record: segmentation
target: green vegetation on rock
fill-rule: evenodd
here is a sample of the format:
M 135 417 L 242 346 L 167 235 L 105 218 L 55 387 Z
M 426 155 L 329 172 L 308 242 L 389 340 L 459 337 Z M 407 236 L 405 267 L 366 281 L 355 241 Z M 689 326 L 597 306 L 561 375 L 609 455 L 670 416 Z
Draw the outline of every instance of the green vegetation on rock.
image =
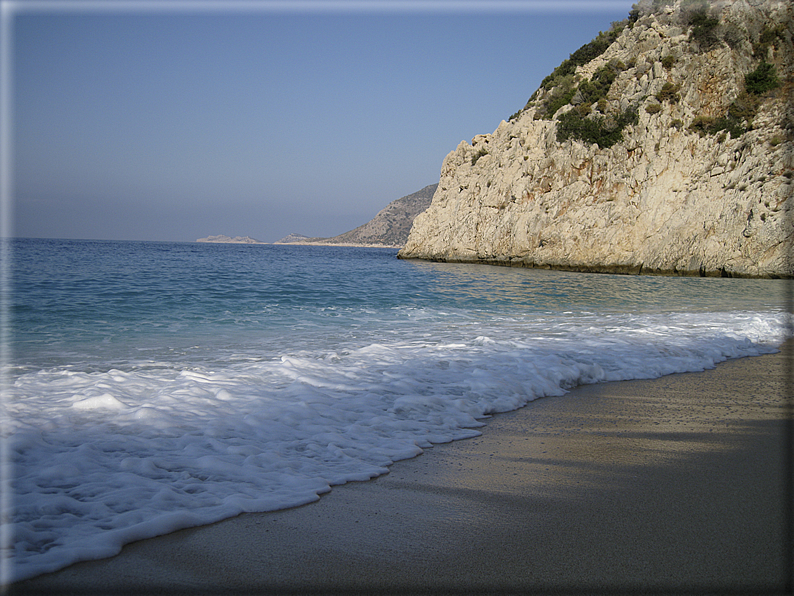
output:
M 570 110 L 559 117 L 557 127 L 557 142 L 563 142 L 569 139 L 579 140 L 588 143 L 596 143 L 602 148 L 608 148 L 623 140 L 623 129 L 628 125 L 638 123 L 638 113 L 633 110 L 627 110 L 614 118 L 601 116 L 584 117 L 576 110 Z
M 727 132 L 730 133 L 732 138 L 738 138 L 746 132 L 746 128 L 742 124 L 742 122 L 734 117 L 730 113 L 722 117 L 714 119 L 711 119 L 706 131 L 710 134 L 714 134 Z
M 786 29 L 785 25 L 781 24 L 775 27 L 764 26 L 759 35 L 758 41 L 753 44 L 753 55 L 765 60 L 767 56 L 769 47 L 777 47 L 780 41 L 784 40 Z
M 550 118 L 562 107 L 569 104 L 577 90 L 574 84 L 573 75 L 566 75 L 552 91 L 550 95 L 543 104 L 543 111 L 546 116 Z
M 619 25 L 607 32 L 600 32 L 596 38 L 581 47 L 571 54 L 569 58 L 565 60 L 549 75 L 545 77 L 541 84 L 541 89 L 550 90 L 558 85 L 561 78 L 574 73 L 577 67 L 588 63 L 605 52 L 608 47 L 614 42 L 623 30 L 623 26 Z
M 710 118 L 702 116 L 696 117 L 689 128 L 703 136 L 707 134 L 714 134 L 728 132 L 732 138 L 737 138 L 747 132 L 758 110 L 760 102 L 760 96 L 780 86 L 780 81 L 777 75 L 774 65 L 762 61 L 753 72 L 747 74 L 745 78 L 745 91 L 739 94 L 729 107 L 726 114 L 717 118 Z
M 597 37 L 575 51 L 546 77 L 542 81 L 539 89 L 534 92 L 522 109 L 510 116 L 510 120 L 517 118 L 523 111 L 535 104 L 539 91 L 543 90 L 549 92 L 539 107 L 538 117 L 551 118 L 562 107 L 570 103 L 577 91 L 575 76 L 576 67 L 586 64 L 604 53 L 609 46 L 616 40 L 623 30 L 624 23 L 613 23 L 613 27 L 607 32 L 600 32 Z M 616 77 L 605 71 L 603 73 L 594 75 L 590 82 L 597 87 L 606 85 L 606 91 Z M 595 93 L 595 97 L 590 103 L 594 103 L 607 92 L 600 94 L 593 89 L 589 89 L 590 93 Z M 606 84 L 604 79 L 611 76 L 611 80 Z
M 756 69 L 745 77 L 745 88 L 747 92 L 756 95 L 760 95 L 780 86 L 780 81 L 776 72 L 775 66 L 766 62 L 762 62 Z
M 705 10 L 699 10 L 692 13 L 689 17 L 688 24 L 691 28 L 690 35 L 690 39 L 694 40 L 701 49 L 707 50 L 717 44 L 720 40 L 717 29 L 720 20 L 710 17 Z
M 605 52 L 627 26 L 631 29 L 649 10 L 647 2 L 644 9 L 638 4 L 634 5 L 626 21 L 615 23 L 610 31 L 600 33 L 597 37 L 574 52 L 543 80 L 539 89 L 532 95 L 524 108 L 512 115 L 510 119 L 518 117 L 527 107 L 536 107 L 535 119 L 552 119 L 561 108 L 570 105 L 576 106 L 558 117 L 557 138 L 559 142 L 571 139 L 597 144 L 601 147 L 610 147 L 623 139 L 622 132 L 626 125 L 637 122 L 636 107 L 616 115 L 606 98 L 612 85 L 622 70 L 628 68 L 622 63 L 614 61 L 599 68 L 589 80 L 582 81 L 576 74 L 577 67 L 588 63 Z M 774 66 L 765 60 L 771 46 L 777 47 L 786 35 L 785 26 L 773 27 L 765 26 L 754 43 L 754 55 L 761 57 L 761 62 L 756 69 L 745 77 L 745 90 L 734 101 L 722 116 L 714 117 L 697 116 L 688 128 L 702 135 L 722 134 L 737 138 L 752 128 L 752 121 L 758 109 L 760 96 L 782 85 Z M 705 0 L 682 0 L 677 18 L 680 25 L 690 28 L 689 36 L 699 51 L 708 51 L 723 42 L 736 51 L 747 35 L 747 31 L 733 23 L 721 24 L 719 19 L 710 14 L 711 5 Z M 667 81 L 655 96 L 656 102 L 647 104 L 644 109 L 650 115 L 661 113 L 664 103 L 674 104 L 681 101 L 680 85 Z M 650 13 L 663 14 L 674 4 L 673 0 L 651 0 Z M 660 58 L 663 67 L 669 72 L 680 58 L 670 53 Z M 683 129 L 681 120 L 677 118 L 671 126 Z M 472 159 L 472 165 L 480 158 L 478 153 Z
M 661 102 L 677 103 L 680 99 L 679 90 L 680 86 L 666 81 L 661 89 L 655 96 L 658 101 Z
M 578 88 L 579 95 L 582 103 L 591 105 L 597 102 L 606 96 L 612 84 L 617 77 L 621 69 L 616 64 L 610 64 L 598 69 L 593 75 L 589 81 L 582 82 Z
M 747 132 L 748 128 L 752 126 L 752 120 L 758 110 L 759 102 L 758 98 L 745 92 L 740 94 L 730 105 L 725 115 L 717 118 L 712 118 L 701 116 L 695 118 L 689 128 L 703 136 L 707 134 L 714 134 L 728 132 L 732 138 L 737 138 Z

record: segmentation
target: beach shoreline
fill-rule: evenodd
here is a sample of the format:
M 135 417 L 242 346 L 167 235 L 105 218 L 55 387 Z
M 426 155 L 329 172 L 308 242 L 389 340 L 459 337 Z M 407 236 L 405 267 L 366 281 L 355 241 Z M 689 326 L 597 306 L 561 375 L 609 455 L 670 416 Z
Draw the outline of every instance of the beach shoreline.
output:
M 652 380 L 627 381 L 581 386 L 562 396 L 537 400 L 518 410 L 492 417 L 478 438 L 437 445 L 416 458 L 395 463 L 388 474 L 371 481 L 338 486 L 311 505 L 268 513 L 252 514 L 127 545 L 117 557 L 81 563 L 10 586 L 9 594 L 214 593 L 464 592 L 579 593 L 786 593 L 792 582 L 791 402 L 789 397 L 792 349 L 789 341 L 778 354 L 732 360 L 704 372 L 676 374 Z

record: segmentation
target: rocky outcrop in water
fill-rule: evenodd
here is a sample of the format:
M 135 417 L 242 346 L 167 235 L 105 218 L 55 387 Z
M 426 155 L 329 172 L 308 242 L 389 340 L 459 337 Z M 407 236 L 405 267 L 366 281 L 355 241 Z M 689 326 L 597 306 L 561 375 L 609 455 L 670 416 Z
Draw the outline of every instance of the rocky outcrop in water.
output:
M 708 3 L 656 0 L 647 7 L 636 5 L 627 21 L 582 47 L 549 76 L 522 110 L 491 133 L 461 143 L 443 162 L 439 186 L 427 211 L 417 217 L 400 257 L 454 262 L 477 262 L 586 271 L 775 277 L 792 277 L 791 251 L 794 228 L 791 215 L 794 166 L 794 108 L 791 100 L 794 89 L 794 31 L 792 3 L 773 0 Z

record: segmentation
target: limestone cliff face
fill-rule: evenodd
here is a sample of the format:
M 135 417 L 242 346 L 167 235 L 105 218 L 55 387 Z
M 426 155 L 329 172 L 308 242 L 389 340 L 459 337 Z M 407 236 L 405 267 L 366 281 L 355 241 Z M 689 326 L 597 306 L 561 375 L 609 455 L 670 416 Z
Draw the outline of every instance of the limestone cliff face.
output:
M 791 99 L 794 86 L 793 8 L 789 2 L 740 0 L 709 4 L 710 38 L 693 34 L 697 21 L 684 13 L 693 3 L 681 0 L 662 9 L 633 15 L 633 26 L 626 26 L 601 55 L 577 67 L 566 81 L 572 99 L 558 109 L 551 107 L 561 88 L 540 88 L 525 109 L 492 132 L 461 143 L 443 162 L 439 186 L 427 211 L 417 217 L 400 257 L 461 262 L 481 262 L 587 271 L 778 277 L 792 277 L 791 253 L 794 228 L 792 217 L 794 109 Z M 568 111 L 596 122 L 618 121 L 621 114 L 636 113 L 615 144 L 559 138 L 558 128 Z M 614 77 L 605 96 L 591 106 L 582 98 L 587 88 L 581 83 L 610 67 Z M 747 82 L 759 77 L 765 63 L 777 78 L 777 89 L 748 92 Z M 735 125 L 720 129 L 720 122 Z

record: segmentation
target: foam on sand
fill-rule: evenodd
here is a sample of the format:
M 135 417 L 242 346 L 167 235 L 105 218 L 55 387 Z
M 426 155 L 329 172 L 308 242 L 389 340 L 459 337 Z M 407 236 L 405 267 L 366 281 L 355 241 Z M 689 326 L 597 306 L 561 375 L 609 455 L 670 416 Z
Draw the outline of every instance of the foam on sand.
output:
M 466 327 L 434 323 L 391 340 L 359 346 L 328 343 L 314 351 L 249 356 L 214 367 L 210 364 L 185 367 L 155 361 L 138 369 L 82 371 L 63 366 L 19 375 L 6 405 L 9 422 L 8 450 L 16 469 L 14 501 L 4 519 L 14 519 L 13 579 L 21 579 L 61 568 L 76 561 L 112 556 L 129 542 L 235 516 L 241 512 L 270 511 L 312 502 L 335 485 L 372 478 L 387 472 L 393 461 L 414 457 L 433 444 L 476 436 L 489 414 L 514 410 L 539 397 L 561 395 L 576 385 L 615 380 L 653 378 L 672 373 L 705 370 L 726 359 L 774 352 L 785 338 L 785 315 L 732 312 L 646 315 L 601 315 L 596 326 L 588 315 L 494 319 Z

